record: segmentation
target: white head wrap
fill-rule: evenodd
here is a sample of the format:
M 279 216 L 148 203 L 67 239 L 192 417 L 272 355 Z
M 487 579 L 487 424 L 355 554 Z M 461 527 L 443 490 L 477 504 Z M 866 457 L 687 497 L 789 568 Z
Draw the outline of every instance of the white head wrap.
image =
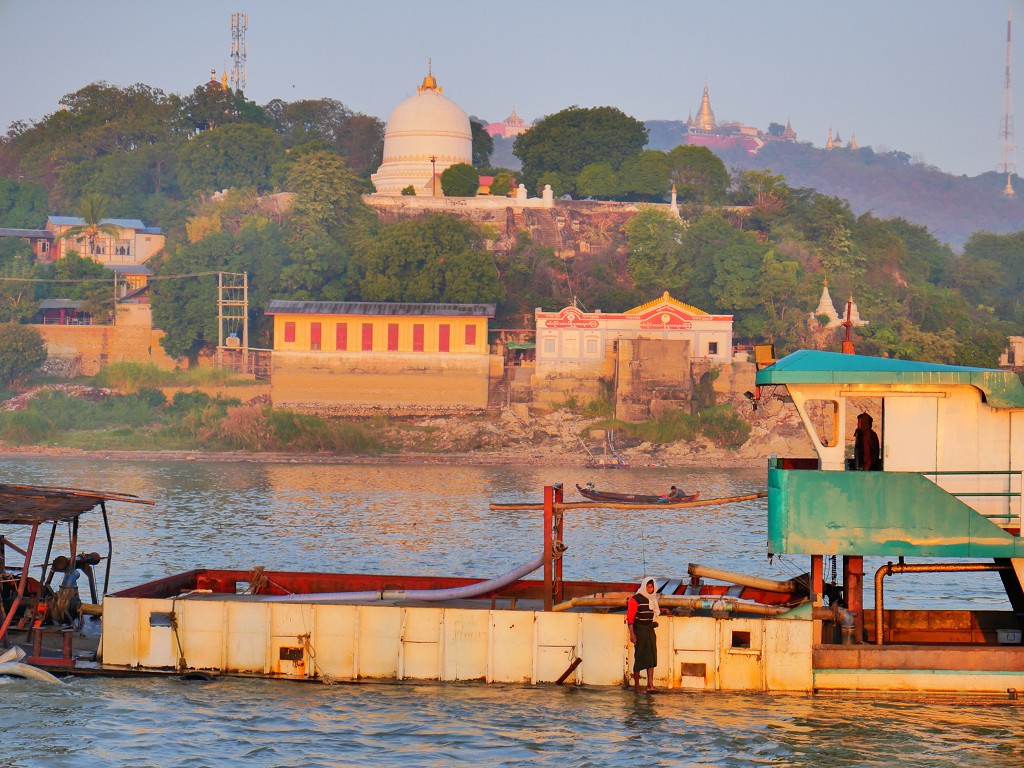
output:
M 642 595 L 648 599 L 651 608 L 655 617 L 660 616 L 660 609 L 658 603 L 657 585 L 653 577 L 646 577 L 641 583 L 636 592 L 636 594 Z M 649 582 L 654 586 L 654 592 L 648 594 L 646 587 Z

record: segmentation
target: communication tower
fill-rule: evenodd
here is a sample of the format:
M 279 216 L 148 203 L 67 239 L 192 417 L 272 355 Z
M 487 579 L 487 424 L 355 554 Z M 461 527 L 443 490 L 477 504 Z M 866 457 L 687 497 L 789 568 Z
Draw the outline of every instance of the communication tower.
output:
M 246 68 L 247 46 L 245 38 L 248 25 L 248 15 L 241 13 L 232 13 L 231 18 L 232 35 L 231 54 L 233 62 L 230 78 L 231 87 L 235 90 L 244 90 L 247 84 L 246 77 Z
M 1010 179 L 1016 168 L 1016 152 L 1014 138 L 1012 107 L 1011 76 L 1011 17 L 1008 11 L 1006 46 L 1006 56 L 1003 113 L 1000 123 L 1000 139 L 1002 160 L 997 166 L 997 172 L 1006 175 L 1006 186 L 1003 192 L 1003 196 L 1012 198 L 1016 196 Z

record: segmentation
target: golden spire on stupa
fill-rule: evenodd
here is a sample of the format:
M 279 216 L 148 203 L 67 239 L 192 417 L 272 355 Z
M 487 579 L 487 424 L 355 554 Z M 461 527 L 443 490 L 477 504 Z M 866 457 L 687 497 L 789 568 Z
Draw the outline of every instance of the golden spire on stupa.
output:
M 417 88 L 417 93 L 423 93 L 427 91 L 433 91 L 439 94 L 443 93 L 443 88 L 438 85 L 436 80 L 432 74 L 432 60 L 428 59 L 428 75 L 423 80 L 422 85 Z
M 715 117 L 710 105 L 708 85 L 705 82 L 702 98 L 701 105 L 695 121 L 698 128 L 702 130 L 710 131 L 715 129 L 716 125 Z

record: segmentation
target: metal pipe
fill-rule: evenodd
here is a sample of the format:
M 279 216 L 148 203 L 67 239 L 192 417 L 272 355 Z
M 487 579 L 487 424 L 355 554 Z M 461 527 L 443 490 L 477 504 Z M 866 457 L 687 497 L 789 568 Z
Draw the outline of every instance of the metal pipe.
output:
M 691 563 L 688 567 L 688 573 L 693 578 L 708 578 L 735 584 L 759 589 L 765 591 L 791 594 L 800 588 L 794 580 L 779 581 L 737 573 Z
M 883 645 L 883 622 L 884 590 L 883 581 L 885 576 L 900 573 L 948 573 L 997 571 L 1010 570 L 1011 566 L 992 563 L 930 563 L 909 564 L 901 562 L 894 565 L 891 561 L 884 565 L 879 567 L 875 574 L 875 613 L 874 617 L 875 629 L 875 645 Z
M 297 594 L 263 597 L 264 602 L 313 603 L 344 603 L 353 602 L 418 600 L 434 602 L 452 599 L 471 598 L 494 591 L 520 580 L 527 575 L 541 568 L 544 564 L 543 555 L 539 555 L 532 560 L 519 566 L 508 573 L 490 580 L 448 589 L 418 590 L 385 590 L 375 591 Z
M 705 610 L 722 613 L 749 613 L 767 616 L 775 616 L 791 610 L 792 606 L 757 604 L 719 598 L 707 598 L 696 596 L 659 596 L 658 605 L 667 608 L 681 608 L 693 610 Z M 555 606 L 553 611 L 564 611 L 577 606 L 598 607 L 624 607 L 623 597 L 577 597 Z
M 25 551 L 25 560 L 23 565 L 15 598 L 0 628 L 0 643 L 6 643 L 8 629 L 15 616 L 23 598 L 26 589 L 28 574 L 30 567 L 32 554 L 39 526 L 39 523 L 32 523 L 28 544 Z M 29 622 L 34 621 L 35 616 L 31 616 Z

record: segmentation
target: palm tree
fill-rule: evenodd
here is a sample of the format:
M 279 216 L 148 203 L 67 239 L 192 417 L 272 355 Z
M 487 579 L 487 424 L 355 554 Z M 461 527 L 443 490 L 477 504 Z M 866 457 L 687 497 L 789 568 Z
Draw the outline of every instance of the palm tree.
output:
M 110 199 L 105 195 L 98 193 L 88 193 L 81 198 L 78 209 L 79 217 L 84 220 L 82 224 L 71 226 L 59 235 L 59 239 L 76 241 L 85 240 L 88 244 L 89 255 L 95 254 L 95 240 L 102 235 L 116 240 L 120 238 L 122 231 L 121 227 L 107 220 L 107 215 L 110 205 Z

